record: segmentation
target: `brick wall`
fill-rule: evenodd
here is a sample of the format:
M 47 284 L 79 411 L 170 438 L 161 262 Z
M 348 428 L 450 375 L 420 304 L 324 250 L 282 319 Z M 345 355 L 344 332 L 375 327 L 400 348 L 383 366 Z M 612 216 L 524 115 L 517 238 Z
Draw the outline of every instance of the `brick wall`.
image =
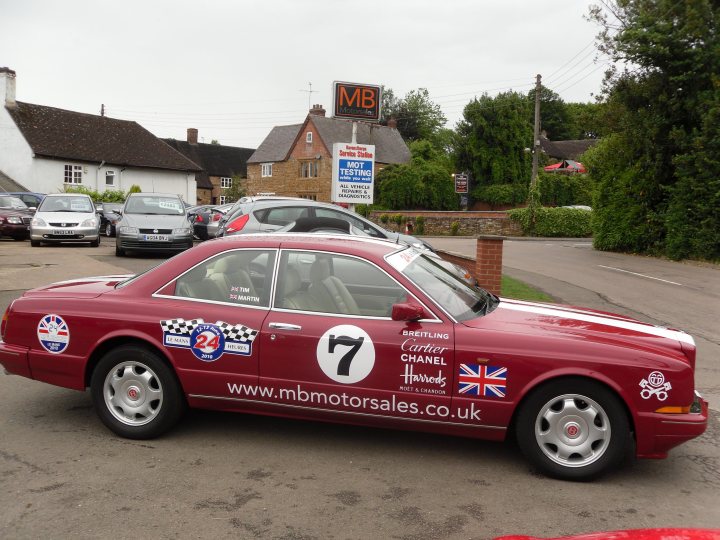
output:
M 422 215 L 425 221 L 424 235 L 451 235 L 452 223 L 457 222 L 459 226 L 457 235 L 462 236 L 493 235 L 506 236 L 523 236 L 522 229 L 518 223 L 509 219 L 507 213 L 502 211 L 374 211 L 370 213 L 369 219 L 388 229 L 395 230 L 399 228 L 390 220 L 386 223 L 381 223 L 380 216 L 384 214 L 391 216 L 399 214 L 415 223 L 417 217 Z M 404 224 L 400 228 L 404 231 Z
M 479 286 L 497 295 L 501 295 L 503 237 L 488 235 L 478 237 L 476 241 L 476 257 L 473 258 L 441 250 L 436 251 L 443 259 L 463 267 L 468 270 L 477 281 Z

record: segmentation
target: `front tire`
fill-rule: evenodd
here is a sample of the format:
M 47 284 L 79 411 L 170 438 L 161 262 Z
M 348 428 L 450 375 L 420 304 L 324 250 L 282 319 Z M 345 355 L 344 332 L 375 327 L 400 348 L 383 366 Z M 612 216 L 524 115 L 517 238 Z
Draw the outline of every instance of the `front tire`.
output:
M 112 237 L 113 235 L 113 230 L 112 224 L 111 224 L 108 222 L 105 227 L 105 233 L 106 237 Z
M 91 242 L 90 245 L 92 247 L 99 247 L 100 245 L 100 239 L 98 236 L 98 239 Z
M 534 466 L 548 476 L 568 480 L 591 480 L 618 466 L 626 456 L 631 445 L 630 426 L 626 412 L 621 402 L 610 390 L 598 383 L 585 379 L 574 378 L 549 382 L 531 393 L 519 412 L 516 423 L 516 435 L 521 451 Z
M 125 250 L 124 250 L 120 248 L 116 245 L 116 249 L 115 252 L 116 256 L 120 257 L 124 257 L 125 255 Z
M 132 439 L 147 439 L 154 438 L 164 433 L 175 425 L 184 411 L 186 404 L 180 385 L 172 369 L 155 353 L 141 346 L 133 345 L 126 345 L 117 348 L 106 354 L 94 369 L 91 380 L 91 393 L 96 411 L 102 422 L 111 430 L 119 436 Z
M 37 240 L 32 240 L 31 238 L 31 247 L 40 247 L 41 243 L 41 242 Z

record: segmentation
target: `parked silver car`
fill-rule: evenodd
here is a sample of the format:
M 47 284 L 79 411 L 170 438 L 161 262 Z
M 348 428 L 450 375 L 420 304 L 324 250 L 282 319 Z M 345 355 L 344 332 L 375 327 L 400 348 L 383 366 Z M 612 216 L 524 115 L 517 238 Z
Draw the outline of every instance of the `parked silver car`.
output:
M 99 230 L 100 221 L 93 202 L 89 196 L 82 194 L 68 193 L 46 195 L 40 204 L 31 222 L 30 228 L 31 246 L 37 247 L 44 243 L 89 242 L 91 246 L 98 247 L 100 243 Z
M 193 230 L 183 202 L 179 196 L 174 194 L 144 193 L 135 193 L 129 195 L 121 212 L 122 218 L 116 225 L 116 256 L 123 256 L 129 251 L 180 252 L 193 246 Z

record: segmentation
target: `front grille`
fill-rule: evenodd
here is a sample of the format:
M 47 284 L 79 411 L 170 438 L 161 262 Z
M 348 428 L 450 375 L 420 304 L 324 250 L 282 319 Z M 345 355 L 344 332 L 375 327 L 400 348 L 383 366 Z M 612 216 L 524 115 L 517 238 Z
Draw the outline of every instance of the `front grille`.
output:
M 146 229 L 142 228 L 138 231 L 143 234 L 172 234 L 172 229 Z
M 160 242 L 146 241 L 124 240 L 121 243 L 121 249 L 134 250 L 144 250 L 148 249 L 153 250 L 180 250 L 192 247 L 192 245 L 185 241 L 183 242 Z
M 28 217 L 23 217 L 22 220 L 23 224 L 28 225 L 30 225 L 31 221 L 32 218 Z
M 62 240 L 82 239 L 86 237 L 85 236 L 80 234 L 66 235 L 45 234 L 44 233 L 43 238 L 49 239 Z
M 59 222 L 55 223 L 49 223 L 50 226 L 62 228 L 65 227 L 71 228 L 69 227 L 74 227 L 78 226 L 78 223 L 64 223 Z

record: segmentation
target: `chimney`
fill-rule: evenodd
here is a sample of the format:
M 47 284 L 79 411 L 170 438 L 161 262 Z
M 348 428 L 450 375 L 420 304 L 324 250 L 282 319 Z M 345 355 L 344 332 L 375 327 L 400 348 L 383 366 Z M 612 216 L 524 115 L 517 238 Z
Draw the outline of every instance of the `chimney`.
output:
M 187 142 L 191 144 L 198 144 L 198 129 L 194 128 L 187 128 Z
M 325 117 L 326 111 L 321 104 L 314 104 L 310 110 L 309 109 L 309 114 L 312 115 Z
M 390 117 L 387 122 L 387 127 L 394 129 L 397 129 L 397 121 L 395 117 Z
M 0 99 L 0 103 L 4 103 L 5 107 L 12 108 L 16 107 L 16 73 L 8 67 L 0 67 Z

